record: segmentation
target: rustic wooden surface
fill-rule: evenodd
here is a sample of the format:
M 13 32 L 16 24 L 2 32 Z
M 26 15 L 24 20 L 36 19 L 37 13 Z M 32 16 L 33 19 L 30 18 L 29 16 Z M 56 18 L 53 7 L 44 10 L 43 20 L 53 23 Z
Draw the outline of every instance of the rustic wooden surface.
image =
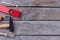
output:
M 1 4 L 15 9 L 20 10 L 22 14 L 21 17 L 22 18 L 18 18 L 12 17 L 14 21 L 15 32 L 16 36 L 15 38 L 9 38 L 4 36 L 0 36 L 0 40 L 60 40 L 60 0 L 0 0 L 0 5 Z M 0 16 L 3 16 L 4 18 L 4 21 L 0 22 L 0 24 L 7 23 L 9 23 L 9 17 L 7 18 L 5 18 L 5 16 L 10 16 L 5 14 L 1 12 L 0 11 Z M 9 33 L 10 33 L 8 29 L 0 29 L 0 32 Z M 10 4 L 6 5 L 8 4 L 3 4 L 1 3 L 2 1 L 5 2 L 10 3 L 15 5 L 8 5 Z M 14 6 L 18 4 L 20 6 L 18 8 Z
M 16 34 L 16 36 L 19 36 L 19 37 L 17 37 L 16 39 L 19 40 L 20 38 L 23 40 L 24 40 L 24 37 L 25 39 L 29 40 L 31 39 L 34 40 L 34 39 L 37 39 L 40 40 L 39 38 L 41 38 L 42 37 L 42 39 L 41 40 L 43 40 L 43 39 L 47 39 L 48 40 L 51 37 L 52 39 L 51 40 L 53 40 L 54 38 L 56 39 L 59 39 L 60 36 L 60 21 L 14 21 L 14 25 L 15 25 L 15 34 Z M 8 29 L 0 29 L 0 32 L 9 33 L 9 30 Z M 8 23 L 8 21 L 4 21 L 0 23 Z M 8 39 L 11 40 L 10 39 L 6 37 L 6 39 Z M 21 38 L 21 36 L 24 36 Z M 13 40 L 15 40 L 14 38 Z M 57 38 L 54 37 L 57 37 Z M 45 36 L 47 36 L 45 37 Z M 34 37 L 32 38 L 32 37 Z M 5 38 L 5 37 L 4 38 Z M 48 39 L 47 38 L 48 38 Z
M 2 1 L 14 4 L 17 4 L 21 6 L 55 6 L 53 7 L 58 6 L 56 7 L 60 6 L 60 0 L 0 0 Z
M 60 21 L 14 21 L 15 29 L 15 34 L 18 35 L 28 35 L 26 36 L 30 35 L 34 35 L 32 36 L 37 35 L 60 35 Z M 1 29 L 0 31 L 1 31 L 5 32 L 3 31 L 7 32 L 10 30 L 6 29 L 1 30 L 3 29 Z M 5 21 L 1 22 L 1 24 L 4 23 L 8 23 L 10 21 Z
M 27 8 L 23 7 L 19 8 L 21 7 L 18 8 L 14 7 L 14 9 L 16 9 L 20 10 L 22 14 L 21 18 L 17 18 L 13 17 L 14 20 L 17 21 L 19 20 L 24 21 L 34 21 L 47 20 L 60 20 L 60 8 Z M 5 16 L 7 15 L 3 13 L 1 13 L 0 16 L 6 17 Z M 9 18 L 5 18 L 4 20 L 9 20 Z M 26 10 L 27 10 L 27 11 L 26 12 Z
M 59 40 L 60 38 L 59 36 L 15 36 L 17 37 L 13 39 L 4 37 L 5 36 L 1 36 L 0 39 L 1 40 Z

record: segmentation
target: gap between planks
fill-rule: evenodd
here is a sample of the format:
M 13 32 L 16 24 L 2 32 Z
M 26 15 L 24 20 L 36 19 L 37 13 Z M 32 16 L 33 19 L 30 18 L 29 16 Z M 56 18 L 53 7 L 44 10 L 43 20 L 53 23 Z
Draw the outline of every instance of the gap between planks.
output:
M 60 7 L 54 6 L 17 6 L 20 7 L 29 7 L 38 8 L 36 7 L 41 8 L 60 8 Z M 8 7 L 17 7 L 15 6 L 5 6 Z
M 60 35 L 47 35 L 44 34 L 40 35 L 14 35 L 17 36 L 60 36 Z

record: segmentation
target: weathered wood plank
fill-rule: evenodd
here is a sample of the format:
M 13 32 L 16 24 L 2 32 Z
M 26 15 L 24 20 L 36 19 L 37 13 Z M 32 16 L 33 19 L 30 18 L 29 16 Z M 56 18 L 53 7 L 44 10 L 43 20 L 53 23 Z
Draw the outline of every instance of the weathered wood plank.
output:
M 21 6 L 60 6 L 60 0 L 3 0 L 1 1 L 11 3 L 16 5 L 17 4 Z M 4 3 L 4 5 L 5 5 L 5 4 Z M 13 6 L 13 5 L 12 4 L 12 6 Z
M 20 40 L 20 37 L 16 36 L 15 38 L 9 38 L 4 36 L 0 36 L 0 40 Z
M 15 30 L 15 34 L 18 35 L 60 35 L 60 21 L 14 21 Z M 10 31 L 7 29 L 0 29 L 0 32 L 3 32 L 8 33 Z M 8 23 L 8 21 L 4 21 L 1 23 Z
M 59 36 L 52 36 L 54 37 L 50 36 L 21 36 L 20 39 L 23 40 L 59 40 L 60 38 Z
M 28 20 L 36 20 L 34 21 L 41 20 L 60 20 L 60 10 L 59 12 L 60 9 L 58 8 L 20 8 L 21 11 L 23 15 L 21 19 L 21 20 L 25 20 L 23 21 Z
M 23 21 L 18 22 L 20 21 L 16 21 L 15 23 L 16 31 L 15 29 L 16 33 L 17 34 L 21 35 L 19 34 L 25 34 L 29 35 L 29 34 L 33 35 L 46 34 L 53 34 L 51 35 L 56 34 L 58 34 L 56 35 L 60 34 L 60 30 L 59 32 L 60 28 L 60 21 L 25 21 L 27 22 Z
M 60 40 L 60 36 L 17 36 L 14 38 L 9 38 L 2 36 L 0 36 L 0 40 Z
M 13 17 L 14 20 L 20 20 L 25 21 L 36 20 L 34 21 L 41 20 L 60 20 L 60 8 L 26 8 L 22 7 L 20 8 L 16 8 L 12 7 L 12 8 L 20 10 L 22 15 L 21 14 L 21 18 L 17 18 Z M 7 15 L 3 13 L 0 13 L 0 17 L 1 16 L 5 17 Z M 9 18 L 5 18 L 4 20 L 9 20 Z

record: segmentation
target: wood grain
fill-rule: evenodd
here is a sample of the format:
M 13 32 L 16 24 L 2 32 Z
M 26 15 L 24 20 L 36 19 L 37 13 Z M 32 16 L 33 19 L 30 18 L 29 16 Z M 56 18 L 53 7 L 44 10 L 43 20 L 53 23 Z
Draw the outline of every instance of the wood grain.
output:
M 32 36 L 37 35 L 35 36 L 39 35 L 37 36 L 42 35 L 54 35 L 52 36 L 57 35 L 59 36 L 60 34 L 60 21 L 14 21 L 15 33 L 17 35 L 28 35 L 26 36 L 31 35 Z M 7 29 L 0 29 L 0 32 L 3 32 L 8 33 L 10 31 Z M 8 21 L 2 21 L 4 22 L 0 22 L 3 23 L 8 23 Z
M 60 0 L 0 0 L 0 4 L 13 8 L 21 11 L 22 15 L 21 14 L 21 18 L 18 18 L 12 17 L 14 21 L 15 19 L 14 24 L 15 31 L 16 37 L 14 38 L 8 38 L 4 36 L 0 36 L 0 40 L 59 40 L 60 38 Z M 0 24 L 10 23 L 9 22 L 9 17 L 7 18 L 5 18 L 6 16 L 10 16 L 5 14 L 1 12 L 0 11 L 0 16 L 3 16 L 3 18 L 4 16 L 4 21 L 0 22 Z M 0 29 L 0 32 L 9 33 L 10 33 L 9 29 Z M 14 5 L 8 5 L 10 4 L 6 5 L 8 4 L 3 4 L 1 3 L 2 1 L 5 2 L 13 4 Z M 14 6 L 18 4 L 20 6 L 18 8 Z
M 59 40 L 60 38 L 59 36 L 52 36 L 54 37 L 50 36 L 20 36 L 20 40 Z
M 28 8 L 20 7 L 22 8 L 17 8 L 11 7 L 13 8 L 21 11 L 21 15 L 22 14 L 20 18 L 11 17 L 14 19 L 12 20 L 21 21 L 34 21 L 47 20 L 60 20 L 60 8 Z M 9 20 L 9 17 L 7 18 L 4 17 L 6 16 L 10 16 L 0 12 L 0 16 L 3 16 L 4 18 L 4 20 Z
M 27 22 L 22 21 L 18 22 L 20 21 L 16 21 L 15 28 L 16 26 L 16 34 L 17 34 L 21 35 L 19 34 L 23 35 L 21 34 L 30 35 L 28 34 L 33 35 L 37 35 L 44 34 L 48 34 L 49 36 L 49 34 L 53 35 L 57 34 L 55 35 L 60 35 L 60 30 L 59 32 L 60 28 L 60 21 L 25 21 Z
M 18 4 L 20 6 L 55 6 L 60 7 L 60 0 L 2 0 L 3 2 L 12 3 L 10 4 L 15 4 L 15 5 Z M 6 5 L 5 3 L 4 5 Z M 12 5 L 12 6 L 13 6 L 13 5 Z
M 60 38 L 60 36 L 17 36 L 14 38 L 8 38 L 4 36 L 0 36 L 0 40 L 59 40 Z
M 9 38 L 5 36 L 0 36 L 0 40 L 20 40 L 20 37 L 16 36 L 15 38 Z

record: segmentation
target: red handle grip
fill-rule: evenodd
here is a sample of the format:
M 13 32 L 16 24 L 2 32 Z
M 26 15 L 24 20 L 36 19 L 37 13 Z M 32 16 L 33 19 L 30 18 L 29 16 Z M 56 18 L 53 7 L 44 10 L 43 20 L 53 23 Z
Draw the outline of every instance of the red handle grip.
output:
M 20 17 L 21 13 L 20 11 L 13 9 L 0 5 L 0 11 L 6 13 L 6 14 L 10 14 L 12 16 L 16 17 Z

